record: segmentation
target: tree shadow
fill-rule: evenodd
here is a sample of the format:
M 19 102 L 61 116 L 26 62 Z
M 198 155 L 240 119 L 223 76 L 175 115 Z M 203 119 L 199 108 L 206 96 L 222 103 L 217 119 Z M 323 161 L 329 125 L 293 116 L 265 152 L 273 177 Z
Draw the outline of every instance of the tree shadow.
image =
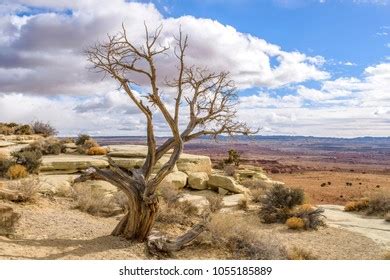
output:
M 83 240 L 75 239 L 44 239 L 40 240 L 24 239 L 12 240 L 12 239 L 0 241 L 6 243 L 23 246 L 30 246 L 33 251 L 35 247 L 51 247 L 62 251 L 61 252 L 49 254 L 42 257 L 33 257 L 16 255 L 2 254 L 0 251 L 0 257 L 4 257 L 10 259 L 28 259 L 45 260 L 64 259 L 62 258 L 72 259 L 72 256 L 77 257 L 82 257 L 89 254 L 94 254 L 110 250 L 131 248 L 134 244 L 134 243 L 123 238 L 111 236 L 102 236 L 92 239 Z M 76 248 L 66 251 L 65 250 L 72 247 L 76 247 Z

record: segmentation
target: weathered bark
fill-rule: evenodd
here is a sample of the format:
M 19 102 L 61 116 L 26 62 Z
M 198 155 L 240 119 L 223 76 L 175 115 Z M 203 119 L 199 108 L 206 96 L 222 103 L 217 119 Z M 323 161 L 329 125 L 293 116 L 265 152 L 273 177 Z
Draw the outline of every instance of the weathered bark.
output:
M 153 232 L 148 238 L 147 246 L 150 254 L 158 256 L 170 255 L 174 252 L 178 251 L 189 245 L 194 240 L 203 232 L 205 231 L 205 227 L 204 223 L 199 223 L 201 224 L 197 224 L 188 231 L 182 235 L 174 239 L 169 239 L 165 236 L 158 232 Z

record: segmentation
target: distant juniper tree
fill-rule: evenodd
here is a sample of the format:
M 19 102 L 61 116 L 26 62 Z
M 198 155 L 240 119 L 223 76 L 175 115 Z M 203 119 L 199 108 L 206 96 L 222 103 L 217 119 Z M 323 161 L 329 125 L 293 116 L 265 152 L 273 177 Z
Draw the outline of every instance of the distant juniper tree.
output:
M 156 191 L 161 182 L 173 169 L 182 152 L 184 143 L 201 136 L 208 135 L 214 137 L 221 134 L 242 134 L 247 135 L 254 132 L 244 123 L 236 120 L 237 95 L 235 87 L 227 72 L 211 72 L 204 68 L 186 64 L 185 56 L 188 46 L 188 36 L 183 34 L 181 29 L 174 38 L 174 48 L 162 45 L 160 38 L 163 27 L 159 26 L 151 33 L 145 24 L 145 41 L 139 46 L 128 37 L 125 27 L 122 24 L 122 30 L 116 35 L 109 35 L 106 42 L 97 44 L 89 48 L 86 52 L 88 60 L 96 70 L 104 73 L 116 81 L 129 97 L 129 101 L 133 103 L 145 117 L 148 152 L 142 168 L 127 170 L 120 167 L 109 157 L 110 169 L 89 169 L 88 173 L 80 177 L 77 181 L 83 181 L 91 179 L 105 180 L 116 186 L 124 192 L 128 199 L 128 212 L 115 228 L 112 234 L 121 236 L 141 242 L 148 241 L 149 248 L 166 251 L 172 251 L 177 250 L 193 239 L 203 231 L 204 226 L 200 223 L 175 241 L 166 242 L 164 237 L 158 238 L 150 235 L 159 206 Z M 156 59 L 172 56 L 177 60 L 177 70 L 175 75 L 168 78 L 161 85 L 157 72 Z M 172 135 L 160 146 L 156 145 L 153 117 L 157 112 L 161 114 Z M 136 79 L 141 77 L 150 85 L 150 91 L 141 97 L 135 93 Z M 173 104 L 173 109 L 168 109 L 167 96 L 162 99 L 160 86 L 168 87 L 174 91 L 170 104 Z M 170 159 L 158 170 L 155 176 L 151 176 L 157 161 L 163 157 L 171 149 Z M 183 103 L 189 113 L 188 122 L 183 130 L 179 130 L 179 124 L 183 115 Z

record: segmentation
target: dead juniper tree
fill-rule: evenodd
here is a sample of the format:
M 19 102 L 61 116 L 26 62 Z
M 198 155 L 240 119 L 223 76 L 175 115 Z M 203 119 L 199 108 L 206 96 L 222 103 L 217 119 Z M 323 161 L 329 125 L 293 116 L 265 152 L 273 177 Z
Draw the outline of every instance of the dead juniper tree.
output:
M 236 113 L 237 95 L 235 87 L 227 72 L 215 73 L 199 67 L 186 65 L 185 54 L 188 47 L 188 36 L 182 34 L 181 29 L 174 39 L 174 49 L 160 44 L 162 26 L 158 26 L 151 34 L 145 24 L 145 41 L 139 45 L 135 44 L 128 36 L 125 28 L 122 24 L 122 30 L 116 35 L 112 36 L 108 35 L 107 41 L 103 43 L 97 43 L 86 51 L 88 61 L 93 64 L 93 68 L 115 79 L 146 119 L 147 144 L 148 148 L 146 159 L 142 167 L 138 169 L 126 170 L 117 166 L 109 157 L 110 169 L 92 169 L 86 174 L 80 177 L 77 181 L 83 181 L 93 179 L 105 180 L 116 186 L 124 192 L 128 199 L 128 212 L 115 228 L 112 234 L 143 242 L 151 238 L 150 233 L 153 226 L 158 209 L 158 200 L 156 196 L 156 190 L 161 182 L 173 169 L 183 149 L 183 143 L 195 138 L 206 135 L 214 137 L 221 134 L 249 134 L 253 132 L 245 124 L 236 120 Z M 203 229 L 202 225 L 197 225 L 190 231 L 173 242 L 160 238 L 154 238 L 153 244 L 166 251 L 180 249 L 184 244 L 197 236 Z M 153 123 L 153 116 L 160 113 L 173 135 L 159 146 L 156 145 Z M 156 59 L 172 56 L 177 62 L 174 77 L 166 77 L 162 79 L 158 77 Z M 135 91 L 136 81 L 140 78 L 147 82 L 149 92 L 144 96 L 140 97 Z M 152 177 L 152 170 L 158 160 L 170 150 L 172 150 L 169 160 Z M 168 88 L 175 93 L 171 100 L 174 109 L 169 110 L 167 101 L 168 95 L 163 98 L 160 87 Z M 183 109 L 187 110 L 189 121 L 184 126 L 181 119 Z

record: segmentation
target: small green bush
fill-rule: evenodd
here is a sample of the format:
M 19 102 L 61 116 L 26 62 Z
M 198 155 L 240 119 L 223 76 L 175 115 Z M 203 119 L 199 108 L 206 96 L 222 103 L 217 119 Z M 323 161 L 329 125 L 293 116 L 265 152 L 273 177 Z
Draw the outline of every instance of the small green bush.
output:
M 261 200 L 262 205 L 260 212 L 260 218 L 266 223 L 272 223 L 276 222 L 285 223 L 290 216 L 291 211 L 295 206 L 300 205 L 304 202 L 304 194 L 303 190 L 299 189 L 294 189 L 286 187 L 282 185 L 277 184 L 267 191 L 265 195 Z
M 25 166 L 29 173 L 38 173 L 40 165 L 41 165 L 42 153 L 38 150 L 24 150 L 17 152 L 13 152 L 11 155 L 16 159 L 16 163 L 21 164 L 21 165 Z
M 232 149 L 228 151 L 228 158 L 224 160 L 224 163 L 227 164 L 233 164 L 238 167 L 240 163 L 240 153 L 237 151 L 233 149 Z
M 16 128 L 14 132 L 14 134 L 19 135 L 29 135 L 33 134 L 33 131 L 30 125 L 23 125 L 16 127 Z
M 85 134 L 79 134 L 77 139 L 76 140 L 76 145 L 84 145 L 84 143 L 88 140 L 92 138 L 89 135 Z

